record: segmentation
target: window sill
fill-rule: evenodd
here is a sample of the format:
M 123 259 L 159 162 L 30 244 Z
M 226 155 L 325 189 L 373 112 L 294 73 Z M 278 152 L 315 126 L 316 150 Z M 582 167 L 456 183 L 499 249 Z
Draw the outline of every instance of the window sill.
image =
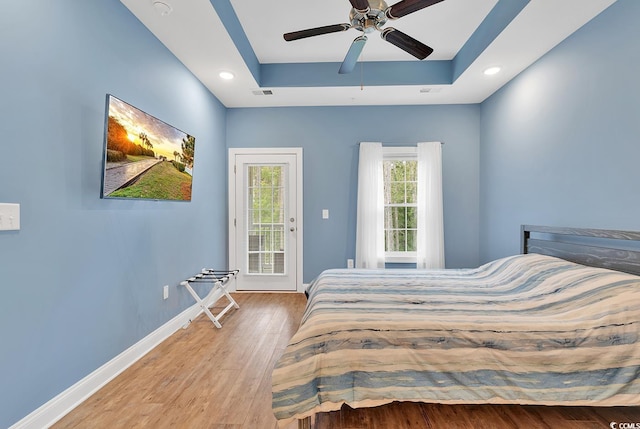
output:
M 405 254 L 400 253 L 396 254 L 391 254 L 387 253 L 385 256 L 385 263 L 417 263 L 417 255 L 413 252 Z

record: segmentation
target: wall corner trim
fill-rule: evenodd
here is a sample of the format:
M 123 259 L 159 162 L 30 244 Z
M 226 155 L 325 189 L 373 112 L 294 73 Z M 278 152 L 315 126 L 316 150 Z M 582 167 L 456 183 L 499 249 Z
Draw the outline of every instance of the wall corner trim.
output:
M 132 365 L 181 328 L 185 327 L 202 312 L 201 308 L 196 304 L 188 308 L 132 346 L 41 406 L 8 428 L 11 429 L 34 429 L 47 428 L 51 426 Z

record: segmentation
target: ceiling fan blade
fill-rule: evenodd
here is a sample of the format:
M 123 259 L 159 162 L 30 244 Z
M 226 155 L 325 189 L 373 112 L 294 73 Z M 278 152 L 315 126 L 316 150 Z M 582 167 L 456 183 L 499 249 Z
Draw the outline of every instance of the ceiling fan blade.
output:
M 385 14 L 390 19 L 397 19 L 404 16 L 422 9 L 431 6 L 445 0 L 403 0 L 386 9 Z
M 367 0 L 350 0 L 351 6 L 359 12 L 364 13 L 368 11 L 370 6 L 369 5 L 369 1 Z
M 433 52 L 433 49 L 408 35 L 392 27 L 388 27 L 381 33 L 381 37 L 385 40 L 402 49 L 417 58 L 423 60 Z
M 310 37 L 315 36 L 332 33 L 345 31 L 351 28 L 351 25 L 346 23 L 342 24 L 338 24 L 314 28 L 287 33 L 283 35 L 284 39 L 287 41 L 292 41 Z
M 339 70 L 339 74 L 344 74 L 351 73 L 354 69 L 356 65 L 358 59 L 366 43 L 367 39 L 366 35 L 363 35 L 356 38 L 351 45 Z

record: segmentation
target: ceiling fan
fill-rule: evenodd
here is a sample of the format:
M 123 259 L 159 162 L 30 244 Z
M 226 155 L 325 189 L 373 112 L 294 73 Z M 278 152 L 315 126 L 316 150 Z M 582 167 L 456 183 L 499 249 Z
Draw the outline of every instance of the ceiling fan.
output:
M 389 7 L 384 0 L 349 0 L 352 6 L 349 17 L 350 23 L 337 24 L 303 30 L 284 34 L 283 36 L 286 41 L 292 41 L 314 36 L 345 31 L 352 28 L 362 32 L 352 43 L 339 70 L 340 74 L 351 73 L 354 68 L 367 40 L 367 34 L 377 30 L 381 32 L 382 39 L 402 49 L 417 58 L 423 60 L 432 53 L 433 49 L 408 35 L 392 27 L 381 28 L 389 20 L 394 20 L 409 14 L 438 3 L 444 0 L 403 0 Z

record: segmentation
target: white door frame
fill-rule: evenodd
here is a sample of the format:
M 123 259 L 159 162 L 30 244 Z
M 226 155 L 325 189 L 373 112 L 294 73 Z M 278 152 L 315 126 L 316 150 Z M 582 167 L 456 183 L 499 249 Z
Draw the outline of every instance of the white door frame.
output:
M 299 147 L 294 148 L 230 148 L 228 155 L 228 229 L 229 269 L 236 269 L 239 265 L 237 260 L 236 219 L 241 218 L 236 212 L 236 194 L 235 190 L 236 184 L 236 173 L 234 172 L 236 155 L 296 155 L 297 180 L 296 191 L 297 228 L 295 236 L 297 252 L 296 259 L 296 291 L 301 293 L 304 292 L 303 278 L 303 169 L 303 150 Z M 235 282 L 229 285 L 230 289 L 235 289 Z

